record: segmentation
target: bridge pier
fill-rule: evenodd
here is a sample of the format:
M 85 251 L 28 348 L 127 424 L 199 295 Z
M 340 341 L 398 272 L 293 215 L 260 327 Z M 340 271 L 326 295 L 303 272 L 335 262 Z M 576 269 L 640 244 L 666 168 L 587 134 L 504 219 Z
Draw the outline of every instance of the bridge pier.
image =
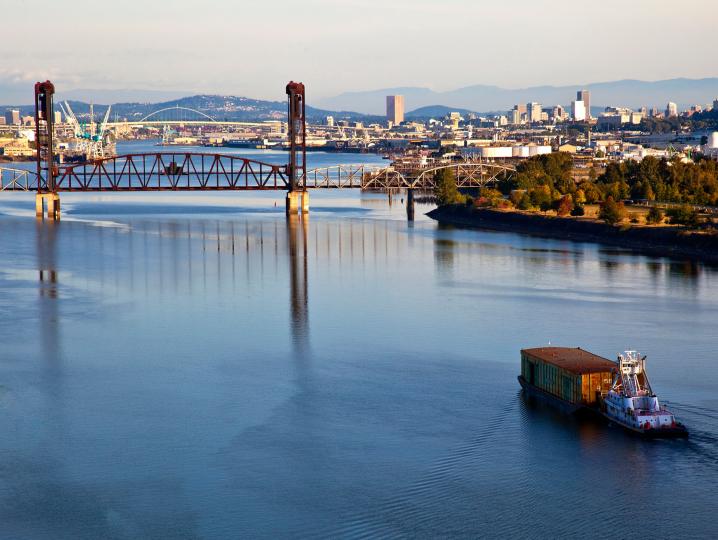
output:
M 407 191 L 407 201 L 406 205 L 407 219 L 409 221 L 414 221 L 414 215 L 415 211 L 414 202 L 414 189 L 410 188 Z
M 36 198 L 36 217 L 40 218 L 44 218 L 46 209 L 47 214 L 46 214 L 49 219 L 58 220 L 60 219 L 60 196 L 56 193 L 37 193 Z
M 291 191 L 287 193 L 286 200 L 286 215 L 293 215 L 299 212 L 303 214 L 309 213 L 309 191 Z
M 297 214 L 300 202 L 301 193 L 297 191 L 288 191 L 286 197 L 286 213 L 288 216 Z
M 301 213 L 304 214 L 308 214 L 309 212 L 309 192 L 305 190 L 305 191 L 302 192 Z

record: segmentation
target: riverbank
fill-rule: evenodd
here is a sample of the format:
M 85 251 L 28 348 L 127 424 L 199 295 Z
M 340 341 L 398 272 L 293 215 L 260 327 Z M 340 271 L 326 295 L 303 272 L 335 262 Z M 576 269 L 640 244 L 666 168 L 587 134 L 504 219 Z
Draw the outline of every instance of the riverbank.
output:
M 687 258 L 718 264 L 718 234 L 686 231 L 685 228 L 672 226 L 662 227 L 652 227 L 632 226 L 624 227 L 612 226 L 593 219 L 556 217 L 524 212 L 470 208 L 462 205 L 441 206 L 426 214 L 440 223 L 463 227 L 486 229 L 583 242 L 593 242 L 625 248 L 656 256 Z

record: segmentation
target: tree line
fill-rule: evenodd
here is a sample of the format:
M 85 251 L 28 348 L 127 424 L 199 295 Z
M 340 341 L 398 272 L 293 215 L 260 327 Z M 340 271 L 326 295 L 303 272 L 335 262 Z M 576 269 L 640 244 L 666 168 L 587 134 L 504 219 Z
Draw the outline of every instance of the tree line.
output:
M 572 155 L 564 153 L 553 153 L 533 157 L 519 164 L 515 174 L 506 176 L 500 180 L 496 189 L 482 189 L 478 200 L 473 200 L 458 192 L 452 170 L 438 171 L 435 194 L 439 204 L 453 204 L 467 202 L 500 207 L 513 207 L 523 210 L 555 210 L 558 215 L 584 215 L 583 204 L 601 204 L 602 219 L 608 222 L 620 222 L 625 216 L 622 200 L 629 199 L 695 205 L 718 206 L 718 162 L 706 159 L 684 163 L 677 159 L 669 160 L 649 156 L 639 162 L 632 160 L 619 163 L 610 163 L 600 175 L 597 169 L 591 167 L 587 178 L 576 180 L 574 176 L 574 164 Z M 695 224 L 697 215 L 686 207 L 668 212 L 673 223 Z M 647 218 L 648 222 L 659 223 L 662 219 L 655 210 Z

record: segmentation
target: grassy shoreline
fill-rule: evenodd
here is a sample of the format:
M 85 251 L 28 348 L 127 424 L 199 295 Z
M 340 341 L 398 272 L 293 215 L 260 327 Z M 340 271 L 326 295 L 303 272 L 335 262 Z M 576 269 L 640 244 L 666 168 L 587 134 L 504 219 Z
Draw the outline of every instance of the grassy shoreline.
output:
M 691 231 L 679 226 L 660 226 L 656 227 L 625 224 L 621 226 L 612 226 L 591 218 L 557 217 L 522 211 L 485 208 L 473 208 L 462 205 L 448 205 L 439 207 L 426 214 L 440 223 L 463 227 L 512 232 L 537 236 L 581 242 L 592 242 L 621 247 L 656 256 L 679 258 L 687 258 L 712 263 L 718 263 L 718 234 L 712 234 L 701 231 Z

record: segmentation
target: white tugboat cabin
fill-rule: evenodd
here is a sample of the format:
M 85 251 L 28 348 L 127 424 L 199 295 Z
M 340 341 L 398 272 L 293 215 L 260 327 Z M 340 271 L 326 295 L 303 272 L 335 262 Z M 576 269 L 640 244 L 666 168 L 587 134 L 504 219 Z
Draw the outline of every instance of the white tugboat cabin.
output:
M 668 436 L 687 436 L 687 431 L 683 425 L 677 422 L 673 414 L 659 403 L 658 397 L 653 393 L 645 368 L 646 356 L 642 357 L 635 351 L 627 351 L 618 356 L 618 370 L 611 387 L 603 401 L 604 415 L 610 420 L 630 430 L 643 435 L 663 437 Z

